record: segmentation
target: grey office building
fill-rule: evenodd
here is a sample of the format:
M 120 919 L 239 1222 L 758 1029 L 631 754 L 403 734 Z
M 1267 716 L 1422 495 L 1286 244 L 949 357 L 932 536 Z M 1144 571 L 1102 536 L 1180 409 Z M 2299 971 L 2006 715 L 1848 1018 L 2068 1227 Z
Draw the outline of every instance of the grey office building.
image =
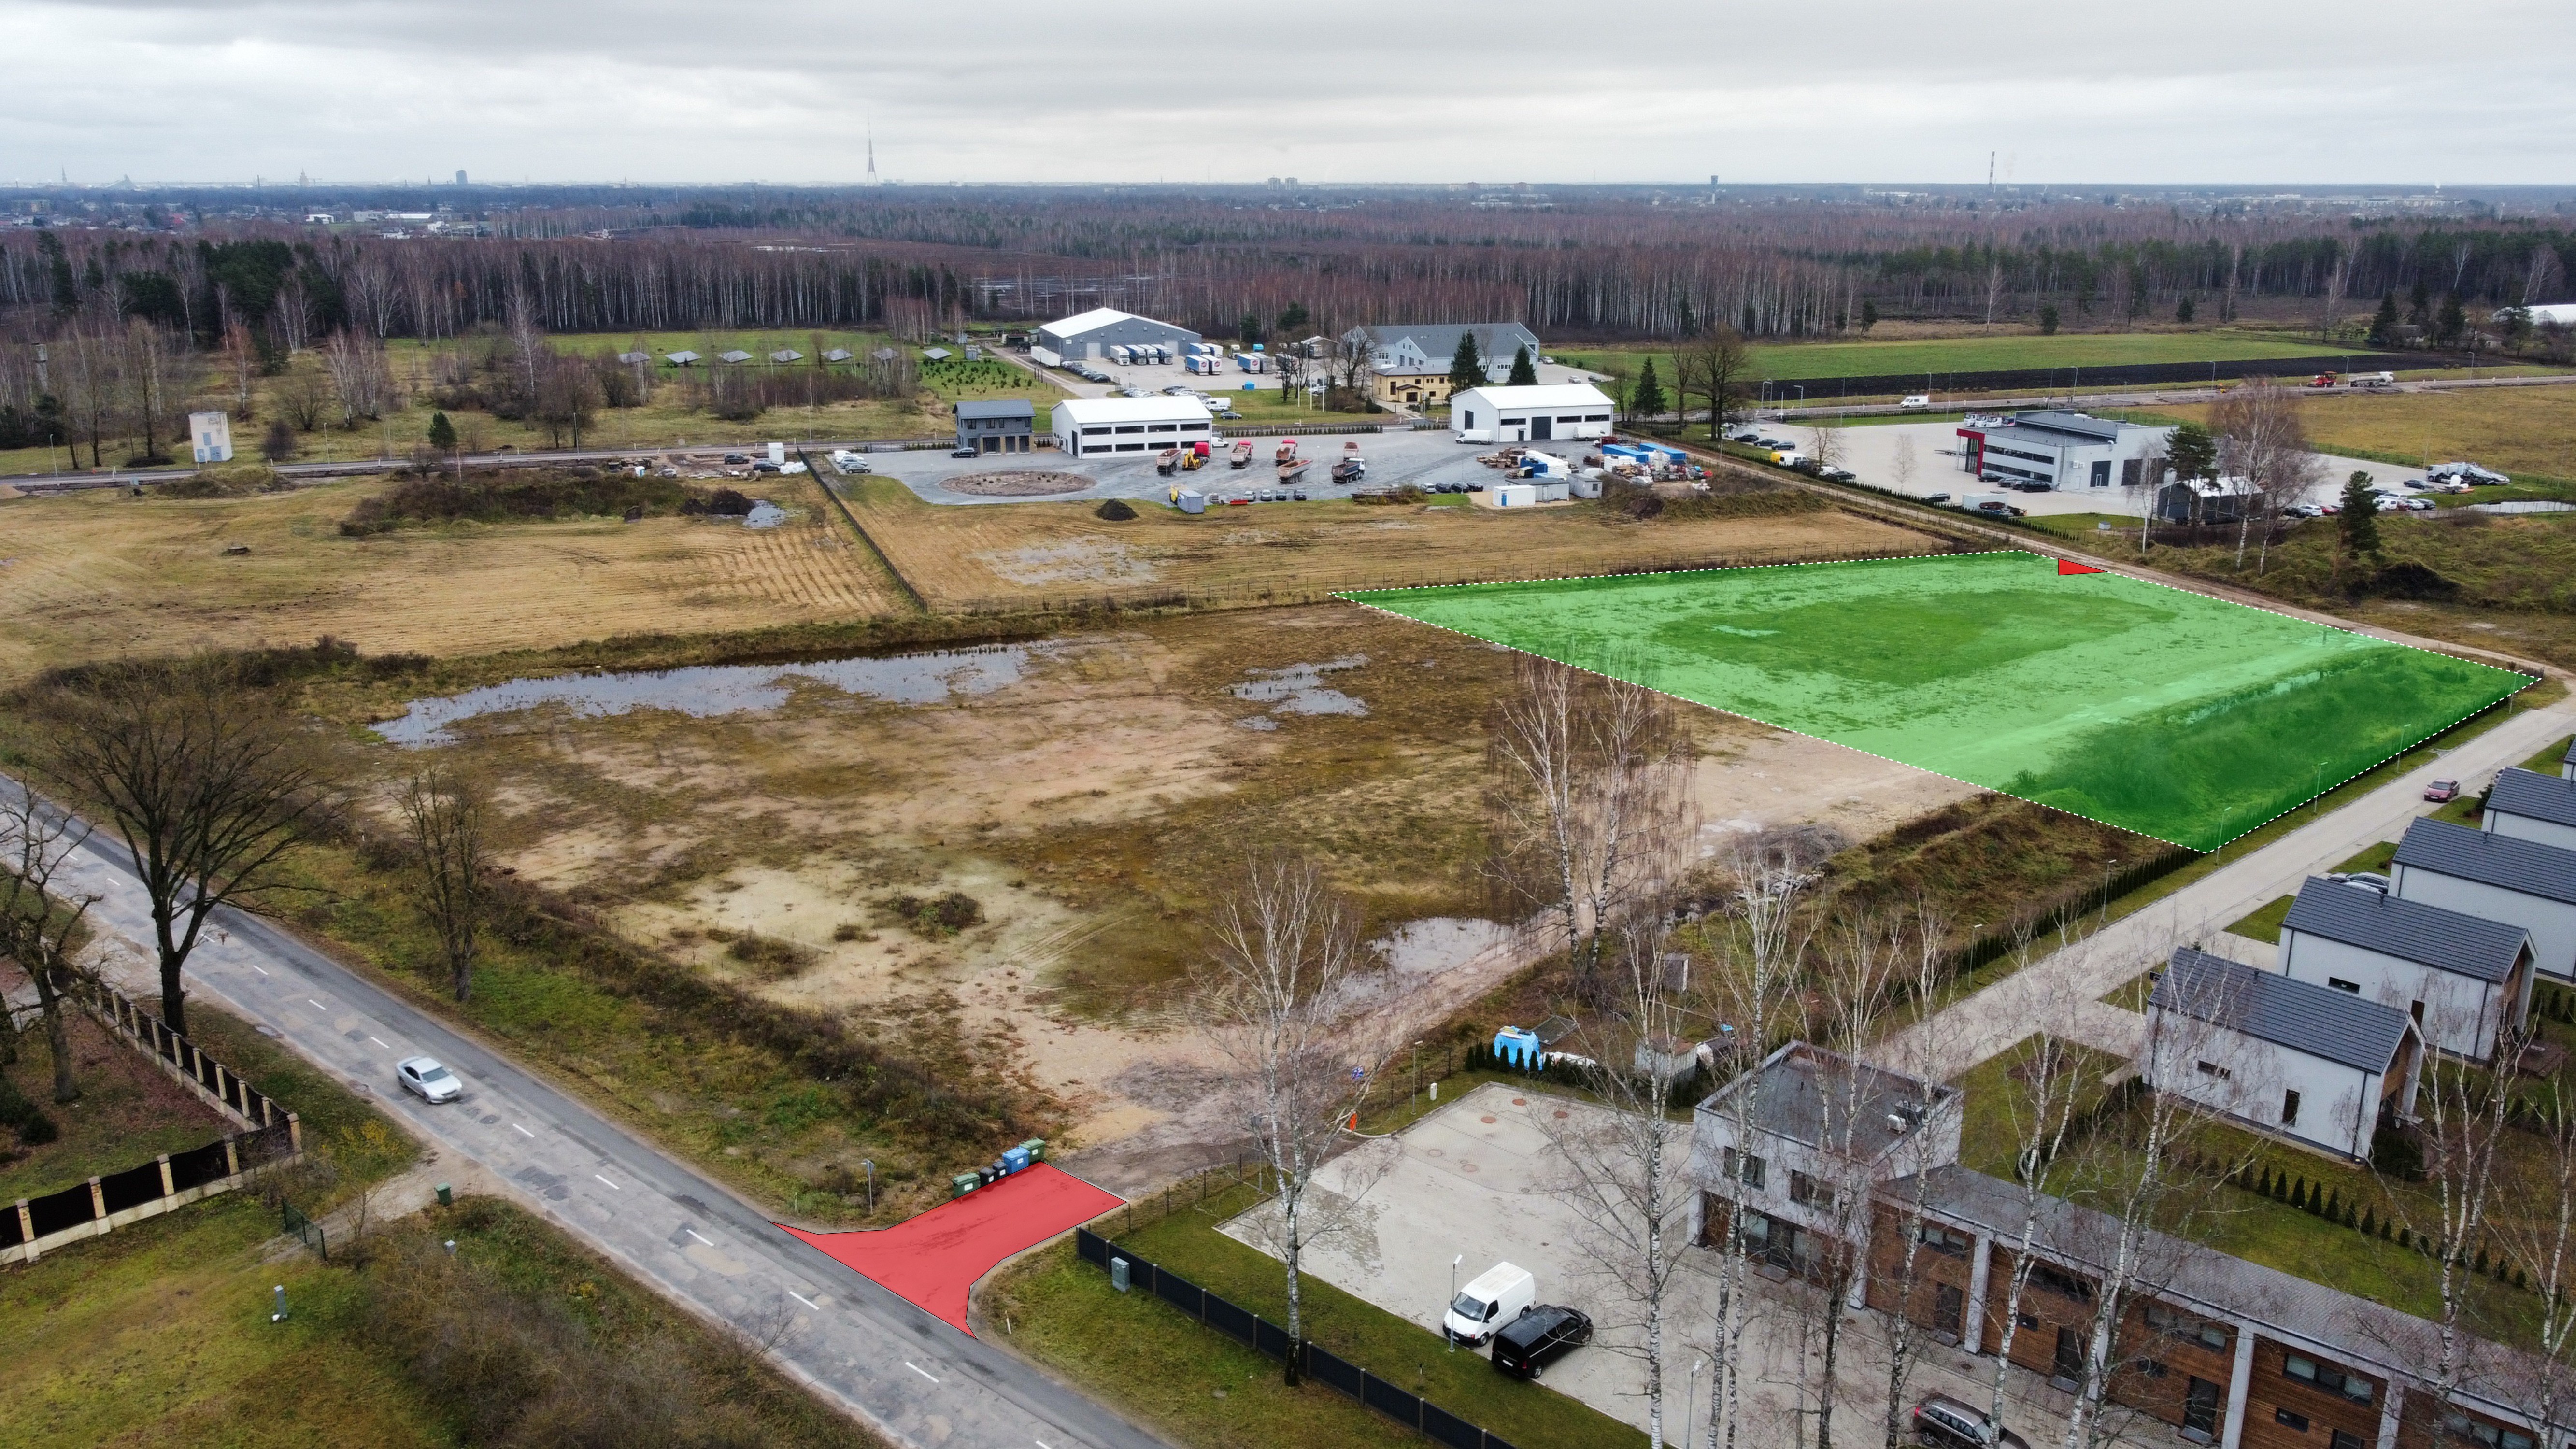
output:
M 958 447 L 984 453 L 1027 452 L 1032 448 L 1034 405 L 1030 400 L 1000 400 L 960 401 L 955 410 Z

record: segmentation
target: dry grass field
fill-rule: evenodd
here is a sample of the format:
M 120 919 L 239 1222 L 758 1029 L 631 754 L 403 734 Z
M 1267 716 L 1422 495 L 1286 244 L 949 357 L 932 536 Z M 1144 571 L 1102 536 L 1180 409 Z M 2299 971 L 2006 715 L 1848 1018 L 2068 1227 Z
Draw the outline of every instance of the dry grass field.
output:
M 2465 458 L 2507 472 L 2576 480 L 2576 384 L 2376 394 L 2345 392 L 2303 399 L 2302 412 L 2313 443 L 2321 449 L 2423 465 Z M 2209 406 L 2192 404 L 2159 410 L 2206 423 Z
M 1825 507 L 1810 508 L 1805 494 L 1778 495 L 1789 511 L 1714 518 L 1635 521 L 1588 503 L 1524 513 L 1437 506 L 1362 506 L 1342 501 L 1263 505 L 1189 517 L 1148 502 L 1134 521 L 1103 522 L 1085 502 L 953 507 L 925 504 L 897 482 L 870 479 L 851 498 L 853 513 L 894 566 L 935 611 L 1018 608 L 1055 601 L 1302 602 L 1343 589 L 1559 576 L 1644 567 L 1693 567 L 1916 553 L 1941 546 L 1928 536 Z
M 777 500 L 795 511 L 789 523 L 756 532 L 729 521 L 663 518 L 407 528 L 363 539 L 341 537 L 337 522 L 382 481 L 359 481 L 233 499 L 179 500 L 102 492 L 0 501 L 0 682 L 80 660 L 212 646 L 303 643 L 329 633 L 372 653 L 416 652 L 444 656 L 552 646 L 640 633 L 714 632 L 889 613 L 904 607 L 880 569 L 809 484 Z

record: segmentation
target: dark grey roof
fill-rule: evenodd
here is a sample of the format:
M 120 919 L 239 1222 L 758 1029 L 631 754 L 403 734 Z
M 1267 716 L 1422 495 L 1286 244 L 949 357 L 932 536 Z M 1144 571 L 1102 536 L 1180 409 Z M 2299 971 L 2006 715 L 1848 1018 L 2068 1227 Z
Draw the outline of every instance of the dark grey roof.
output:
M 2400 842 L 2394 860 L 2399 865 L 2487 884 L 2546 899 L 2576 905 L 2576 851 L 2420 817 L 2411 823 Z
M 2312 876 L 2304 883 L 2283 925 L 2287 928 L 2492 983 L 2503 982 L 2530 941 L 2527 929 Z
M 2565 762 L 2569 764 L 2576 764 L 2576 739 L 2571 739 L 2570 745 L 2564 757 Z
M 1759 1081 L 1751 1127 L 1810 1146 L 1822 1146 L 1828 1128 L 1840 1140 L 1848 1129 L 1851 1149 L 1865 1160 L 1876 1160 L 1912 1131 L 1912 1119 L 1928 1105 L 1937 1111 L 1959 1097 L 1958 1089 L 1891 1072 L 1803 1042 L 1783 1047 L 1756 1069 L 1741 1075 L 1699 1104 L 1702 1112 L 1728 1113 L 1734 1094 Z
M 1377 350 L 1389 350 L 1408 337 L 1425 355 L 1428 365 L 1435 370 L 1443 370 L 1454 357 L 1461 333 L 1475 332 L 1480 356 L 1491 373 L 1499 367 L 1506 370 L 1520 347 L 1527 346 L 1535 360 L 1543 345 L 1533 332 L 1520 323 L 1509 322 L 1465 324 L 1372 324 L 1366 328 Z
M 2157 976 L 2150 1005 L 2225 1027 L 2308 1055 L 2365 1071 L 2384 1072 L 2394 1059 L 2410 1020 L 2404 1012 L 2333 988 L 2299 981 L 2185 947 L 2176 951 L 2166 970 Z
M 2500 772 L 2488 799 L 2488 807 L 2502 812 L 2568 826 L 2576 826 L 2576 780 L 2544 775 L 2514 767 Z
M 2027 434 L 2031 432 L 2049 432 L 2061 435 L 2068 441 L 2081 445 L 2113 442 L 2126 429 L 2142 426 L 2065 410 L 2046 409 L 2020 412 L 2012 415 L 2013 434 Z
M 961 419 L 993 419 L 1034 418 L 1034 403 L 1025 399 L 964 400 L 956 404 L 955 415 Z

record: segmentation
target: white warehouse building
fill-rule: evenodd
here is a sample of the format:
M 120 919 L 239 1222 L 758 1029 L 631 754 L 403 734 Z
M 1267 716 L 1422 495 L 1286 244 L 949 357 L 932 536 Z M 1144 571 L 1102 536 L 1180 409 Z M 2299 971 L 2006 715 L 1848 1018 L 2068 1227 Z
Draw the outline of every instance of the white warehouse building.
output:
M 1486 386 L 1459 392 L 1450 398 L 1453 432 L 1460 443 L 1522 443 L 1564 439 L 1597 439 L 1612 432 L 1614 403 L 1592 385 L 1575 383 L 1522 386 Z
M 2057 489 L 2153 486 L 2163 480 L 2141 477 L 2149 457 L 2160 457 L 2172 429 L 2124 422 L 2065 410 L 2037 410 L 2014 414 L 2002 421 L 1972 423 L 1958 428 L 1960 469 L 1989 482 Z
M 1070 458 L 1158 453 L 1164 449 L 1212 441 L 1212 418 L 1205 405 L 1194 396 L 1155 395 L 1141 398 L 1081 398 L 1060 400 L 1053 404 L 1054 444 Z
M 1176 325 L 1103 307 L 1040 326 L 1031 344 L 1031 357 L 1043 365 L 1056 366 L 1065 362 L 1104 359 L 1110 346 L 1157 345 L 1178 354 L 1186 345 L 1202 341 L 1199 333 Z

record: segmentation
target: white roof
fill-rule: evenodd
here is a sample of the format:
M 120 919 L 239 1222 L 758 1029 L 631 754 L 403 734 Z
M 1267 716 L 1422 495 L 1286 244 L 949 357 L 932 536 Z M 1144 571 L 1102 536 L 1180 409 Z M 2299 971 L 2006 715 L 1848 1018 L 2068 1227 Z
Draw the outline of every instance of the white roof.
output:
M 1606 409 L 1613 405 L 1608 397 L 1589 384 L 1570 383 L 1521 386 L 1488 386 L 1471 389 L 1452 398 L 1453 412 L 1464 400 L 1475 399 L 1499 410 L 1510 410 L 1563 407 L 1594 407 Z
M 1078 398 L 1057 401 L 1054 405 L 1055 425 L 1059 431 L 1070 425 L 1090 425 L 1152 421 L 1207 421 L 1211 415 L 1203 402 L 1195 396 L 1157 395 L 1141 398 Z
M 1047 324 L 1042 330 L 1057 336 L 1071 336 L 1120 321 L 1132 319 L 1134 315 L 1113 308 L 1101 307 Z

